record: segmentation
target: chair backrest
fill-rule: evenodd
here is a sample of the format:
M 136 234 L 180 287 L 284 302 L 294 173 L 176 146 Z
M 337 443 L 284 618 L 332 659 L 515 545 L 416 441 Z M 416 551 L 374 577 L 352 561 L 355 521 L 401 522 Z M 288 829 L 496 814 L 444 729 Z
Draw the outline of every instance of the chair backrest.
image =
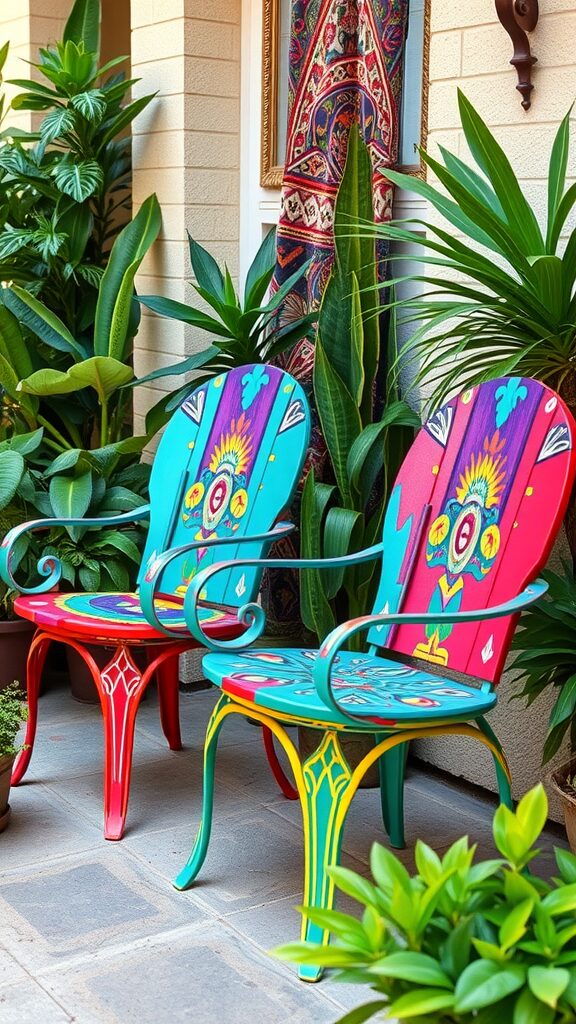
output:
M 515 597 L 544 565 L 565 514 L 575 474 L 574 419 L 560 398 L 541 382 L 523 378 L 500 378 L 466 391 L 443 406 L 424 424 L 402 466 L 385 516 L 383 571 L 374 611 L 435 612 L 485 608 Z M 484 680 L 498 682 L 517 618 L 508 617 L 467 624 L 413 625 L 370 630 L 369 638 L 372 644 Z
M 290 375 L 271 365 L 246 365 L 212 379 L 198 387 L 175 412 L 165 430 L 154 459 L 150 485 L 151 513 L 149 534 L 141 568 L 141 578 L 156 554 L 194 541 L 257 534 L 269 530 L 289 503 L 301 472 L 308 445 L 310 426 L 308 403 L 302 389 Z M 159 583 L 162 594 L 181 596 L 200 567 L 237 557 L 259 558 L 263 549 L 262 542 L 200 548 L 172 562 Z M 204 598 L 211 603 L 238 607 L 257 596 L 259 573 L 245 568 L 215 575 Z

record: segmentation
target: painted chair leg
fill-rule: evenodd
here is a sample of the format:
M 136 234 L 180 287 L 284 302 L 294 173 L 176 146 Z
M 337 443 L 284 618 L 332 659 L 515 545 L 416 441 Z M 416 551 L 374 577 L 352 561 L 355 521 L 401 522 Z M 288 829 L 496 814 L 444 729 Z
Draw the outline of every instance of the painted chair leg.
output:
M 123 834 L 128 804 L 132 759 L 135 720 L 140 698 L 149 678 L 148 672 L 143 676 L 133 661 L 126 647 L 120 646 L 107 666 L 100 672 L 86 650 L 79 650 L 91 670 L 99 692 L 104 722 L 104 835 L 107 840 L 120 840 Z
M 208 849 L 211 832 L 213 807 L 215 764 L 218 740 L 221 728 L 231 703 L 229 698 L 223 695 L 215 706 L 208 724 L 204 749 L 203 792 L 202 812 L 200 825 L 190 858 L 173 883 L 175 888 L 181 891 L 188 889 L 193 883 L 204 862 Z
M 162 728 L 170 749 L 176 751 L 183 750 L 181 737 L 179 715 L 179 656 L 176 655 L 165 660 L 157 667 L 156 672 L 158 691 L 160 718 Z
M 380 788 L 383 822 L 392 847 L 398 849 L 403 849 L 405 845 L 404 814 L 404 790 L 405 768 L 409 744 L 401 744 L 381 755 L 378 762 L 380 781 Z M 377 742 L 386 738 L 382 735 L 377 737 Z
M 281 765 L 275 750 L 273 734 L 269 728 L 264 726 L 262 731 L 264 746 L 268 762 L 275 779 L 281 791 L 287 800 L 298 800 L 298 791 L 290 782 Z
M 492 750 L 492 754 L 494 762 L 500 802 L 505 805 L 511 810 L 515 809 L 511 789 L 510 772 L 505 757 L 503 749 L 496 735 L 486 720 L 482 717 L 476 720 L 476 724 L 481 731 L 490 741 L 496 749 L 496 751 Z
M 334 901 L 334 883 L 326 870 L 339 863 L 343 831 L 347 811 L 361 776 L 354 778 L 342 752 L 336 732 L 325 732 L 317 749 L 302 765 L 302 771 L 305 794 L 301 798 L 304 831 L 305 865 L 304 906 L 322 909 L 331 909 Z M 303 917 L 302 939 L 310 942 L 327 944 L 329 940 L 329 931 Z M 301 981 L 314 982 L 321 978 L 323 970 L 312 965 L 302 965 L 299 970 Z
M 38 631 L 32 641 L 27 661 L 27 693 L 28 715 L 23 749 L 16 758 L 11 779 L 11 785 L 15 786 L 20 783 L 28 767 L 32 755 L 37 725 L 38 697 L 45 661 L 52 639 Z

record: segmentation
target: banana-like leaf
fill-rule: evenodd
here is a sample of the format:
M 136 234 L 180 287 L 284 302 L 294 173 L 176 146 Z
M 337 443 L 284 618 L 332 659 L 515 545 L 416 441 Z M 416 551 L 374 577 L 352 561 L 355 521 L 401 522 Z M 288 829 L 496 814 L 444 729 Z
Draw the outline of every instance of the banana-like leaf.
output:
M 16 382 L 33 372 L 33 364 L 26 344 L 23 337 L 17 317 L 7 309 L 4 305 L 0 304 L 0 354 L 5 358 L 14 374 Z M 5 294 L 4 290 L 0 290 L 0 297 Z M 11 393 L 11 398 L 16 396 Z
M 92 499 L 93 486 L 91 470 L 88 470 L 77 476 L 64 475 L 51 477 L 49 488 L 49 496 L 53 511 L 56 518 L 82 518 L 88 510 Z M 81 535 L 82 527 L 65 527 L 72 539 L 76 539 Z
M 94 388 L 102 405 L 116 391 L 132 379 L 133 373 L 132 369 L 113 357 L 95 356 L 74 365 L 66 372 L 48 368 L 40 369 L 19 383 L 17 391 L 42 397 L 46 396 L 73 393 L 88 387 Z
M 126 356 L 127 336 L 135 275 L 146 253 L 158 235 L 161 225 L 161 215 L 157 199 L 154 194 L 145 200 L 135 217 L 120 233 L 115 240 L 106 269 L 101 281 L 96 311 L 94 333 L 94 351 L 97 356 L 109 356 L 121 360 Z
M 98 56 L 100 51 L 100 38 L 101 4 L 100 0 L 75 0 L 73 7 L 65 25 L 63 35 L 64 42 L 71 41 L 77 43 L 83 42 L 85 50 Z
M 77 358 L 83 359 L 85 354 L 81 345 L 72 335 L 64 323 L 39 300 L 28 291 L 16 285 L 11 286 L 3 291 L 3 300 L 6 307 L 13 313 L 16 318 L 51 347 L 70 354 Z
M 15 451 L 4 450 L 0 452 L 0 510 L 2 510 L 11 502 L 15 495 L 25 470 L 25 463 L 22 455 Z

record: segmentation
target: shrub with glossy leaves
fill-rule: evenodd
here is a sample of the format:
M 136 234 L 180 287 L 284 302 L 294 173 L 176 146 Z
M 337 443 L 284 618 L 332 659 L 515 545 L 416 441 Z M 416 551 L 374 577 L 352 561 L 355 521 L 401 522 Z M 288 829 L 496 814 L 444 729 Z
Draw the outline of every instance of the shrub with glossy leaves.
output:
M 341 979 L 371 986 L 377 995 L 344 1017 L 339 1024 L 359 1024 L 377 1014 L 380 1020 L 414 1021 L 423 1024 L 560 1024 L 576 1020 L 576 857 L 564 850 L 556 850 L 558 877 L 547 883 L 533 873 L 530 867 L 539 852 L 534 848 L 547 818 L 548 806 L 544 789 L 540 784 L 521 800 L 515 813 L 501 805 L 494 816 L 493 834 L 500 857 L 475 863 L 475 849 L 465 837 L 459 840 L 441 857 L 420 840 L 415 851 L 417 873 L 411 876 L 396 855 L 376 843 L 371 853 L 372 882 L 343 867 L 330 870 L 337 887 L 363 905 L 361 920 L 339 912 L 305 908 L 306 916 L 331 932 L 336 942 L 328 947 L 304 943 L 286 945 L 275 952 L 283 959 L 339 969 Z

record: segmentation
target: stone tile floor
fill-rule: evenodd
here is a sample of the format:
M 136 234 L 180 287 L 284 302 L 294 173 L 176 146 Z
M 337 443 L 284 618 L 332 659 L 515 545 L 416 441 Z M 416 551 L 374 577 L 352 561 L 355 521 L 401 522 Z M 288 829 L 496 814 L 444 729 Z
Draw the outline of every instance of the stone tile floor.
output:
M 75 703 L 65 689 L 54 689 L 41 698 L 39 735 L 26 782 L 12 793 L 12 822 L 0 839 L 0 1023 L 5 1024 L 160 1024 L 177 1022 L 247 1024 L 330 1024 L 361 1000 L 358 990 L 326 981 L 313 987 L 298 982 L 293 969 L 270 958 L 269 948 L 298 936 L 299 916 L 293 908 L 301 901 L 302 848 L 298 806 L 281 797 L 267 768 L 257 728 L 235 716 L 227 720 L 221 739 L 214 832 L 208 858 L 195 889 L 179 894 L 169 884 L 189 854 L 199 817 L 202 737 L 216 694 L 212 689 L 181 696 L 184 753 L 168 751 L 159 727 L 156 697 L 151 693 L 139 711 L 128 829 L 122 843 L 104 842 L 101 831 L 102 745 L 99 709 Z M 407 786 L 407 863 L 412 865 L 411 846 L 419 835 L 440 850 L 466 831 L 478 842 L 482 855 L 493 855 L 490 824 L 493 798 L 412 766 Z M 371 842 L 382 838 L 378 794 L 361 790 L 353 803 L 344 840 L 343 863 L 366 873 Z M 546 868 L 552 871 L 552 845 L 562 841 L 552 830 L 545 836 Z

